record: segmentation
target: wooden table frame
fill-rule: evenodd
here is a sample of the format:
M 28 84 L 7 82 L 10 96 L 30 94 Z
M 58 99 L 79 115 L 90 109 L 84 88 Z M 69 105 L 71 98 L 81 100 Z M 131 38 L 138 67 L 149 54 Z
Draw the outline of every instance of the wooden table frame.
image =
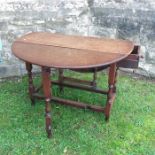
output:
M 51 80 L 50 67 L 47 67 L 41 66 L 42 72 L 42 83 L 41 87 L 37 88 L 36 89 L 33 83 L 32 70 L 32 64 L 28 62 L 26 62 L 26 68 L 28 73 L 29 83 L 29 94 L 31 101 L 32 105 L 36 104 L 35 103 L 35 98 L 42 99 L 46 100 L 45 101 L 45 120 L 47 136 L 50 138 L 52 134 L 52 130 L 51 123 L 52 122 L 51 115 L 51 106 L 50 102 L 52 101 L 57 102 L 61 104 L 72 106 L 79 108 L 88 109 L 95 111 L 104 113 L 105 117 L 105 120 L 108 121 L 109 119 L 112 106 L 115 99 L 116 89 L 117 68 L 116 63 L 114 63 L 109 66 L 108 83 L 108 90 L 102 90 L 95 87 L 87 87 L 79 85 L 69 84 L 67 84 L 63 83 L 59 75 L 59 77 L 58 81 L 53 81 Z M 53 96 L 51 90 L 51 86 L 54 84 L 58 85 L 60 86 L 60 90 L 65 86 L 73 88 L 76 88 L 93 92 L 107 95 L 107 99 L 105 107 L 98 106 L 94 105 L 87 104 L 69 100 L 63 99 L 56 97 Z M 42 87 L 43 89 L 44 95 L 39 95 L 38 92 Z
M 109 119 L 112 106 L 115 99 L 116 94 L 117 70 L 118 67 L 131 68 L 137 68 L 139 60 L 139 47 L 132 42 L 128 40 L 112 39 L 92 37 L 77 36 L 71 35 L 66 35 L 54 33 L 44 32 L 33 32 L 20 37 L 15 40 L 12 46 L 12 51 L 15 56 L 22 60 L 26 63 L 26 68 L 28 73 L 29 81 L 29 95 L 33 106 L 36 98 L 45 100 L 45 109 L 46 127 L 46 131 L 49 138 L 52 134 L 51 120 L 51 101 L 66 105 L 73 106 L 79 108 L 88 109 L 99 112 L 104 113 L 106 121 Z M 51 91 L 51 86 L 55 84 L 59 86 L 61 92 L 64 86 L 66 87 L 75 88 L 105 95 L 107 95 L 107 99 L 105 107 L 95 105 L 87 104 L 69 100 L 54 97 Z M 63 76 L 63 69 L 69 69 L 74 71 L 83 72 L 89 72 L 94 73 L 93 81 L 79 80 L 72 78 Z M 96 81 L 96 76 L 97 72 L 106 68 L 109 67 L 108 82 L 108 89 L 104 90 L 97 88 Z M 35 87 L 33 83 L 32 70 L 32 66 L 33 64 L 41 67 L 42 73 L 42 83 L 40 87 Z M 51 76 L 50 72 L 51 68 L 55 68 L 59 70 L 59 75 L 57 81 L 51 80 Z M 39 94 L 40 89 L 43 89 L 43 95 Z

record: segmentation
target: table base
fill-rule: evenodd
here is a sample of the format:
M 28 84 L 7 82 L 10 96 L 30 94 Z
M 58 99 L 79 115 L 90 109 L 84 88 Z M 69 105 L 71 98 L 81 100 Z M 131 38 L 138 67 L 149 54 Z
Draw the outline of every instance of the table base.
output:
M 52 133 L 51 120 L 52 122 L 51 115 L 51 101 L 62 104 L 77 107 L 77 108 L 88 109 L 95 111 L 104 113 L 105 117 L 105 120 L 108 121 L 109 119 L 112 106 L 115 99 L 116 93 L 116 86 L 117 70 L 116 63 L 110 65 L 109 69 L 108 82 L 108 86 L 109 86 L 108 90 L 103 90 L 96 87 L 96 82 L 95 84 L 87 81 L 74 79 L 72 78 L 64 77 L 69 81 L 66 83 L 62 80 L 62 76 L 59 76 L 59 77 L 58 81 L 53 81 L 52 82 L 50 73 L 50 69 L 51 68 L 42 66 L 42 84 L 39 88 L 35 88 L 33 84 L 32 71 L 32 64 L 27 62 L 26 63 L 26 68 L 28 73 L 29 83 L 29 95 L 33 106 L 35 103 L 35 99 L 41 99 L 45 100 L 45 122 L 46 130 L 48 138 L 52 137 Z M 62 91 L 64 86 L 66 87 L 75 88 L 88 91 L 107 95 L 107 99 L 105 107 L 78 102 L 70 100 L 68 100 L 52 96 L 51 88 L 52 84 L 59 85 L 60 91 Z M 42 88 L 43 88 L 44 95 L 39 95 L 38 91 Z M 72 82 L 76 82 L 74 81 L 85 84 L 88 84 L 86 85 L 73 84 Z M 61 69 L 59 75 L 62 75 Z

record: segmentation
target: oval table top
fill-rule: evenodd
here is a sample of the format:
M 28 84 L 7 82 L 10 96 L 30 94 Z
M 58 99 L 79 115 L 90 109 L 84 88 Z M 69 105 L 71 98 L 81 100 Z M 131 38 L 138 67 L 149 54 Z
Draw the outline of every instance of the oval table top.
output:
M 56 68 L 62 68 L 75 69 L 90 68 L 99 67 L 112 64 L 121 60 L 125 58 L 133 51 L 134 45 L 131 41 L 115 39 L 107 39 L 92 37 L 88 37 L 68 35 L 56 34 L 51 33 L 47 32 L 34 32 L 17 39 L 13 44 L 12 47 L 13 54 L 22 60 L 38 65 Z

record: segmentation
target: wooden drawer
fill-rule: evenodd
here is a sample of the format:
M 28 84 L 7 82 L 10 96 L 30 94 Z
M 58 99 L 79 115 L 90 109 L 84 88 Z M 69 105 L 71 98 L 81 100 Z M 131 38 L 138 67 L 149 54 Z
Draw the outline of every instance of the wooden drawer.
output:
M 138 68 L 139 60 L 139 54 L 140 46 L 135 46 L 131 54 L 125 59 L 117 63 L 118 68 L 119 67 L 128 68 Z

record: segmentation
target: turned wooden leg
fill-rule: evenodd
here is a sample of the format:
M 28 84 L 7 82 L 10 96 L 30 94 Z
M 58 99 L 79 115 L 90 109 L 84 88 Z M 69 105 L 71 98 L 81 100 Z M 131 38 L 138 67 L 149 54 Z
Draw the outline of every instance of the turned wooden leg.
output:
M 97 81 L 97 70 L 96 68 L 93 74 L 93 77 L 92 86 L 95 87 L 97 86 L 96 79 Z
M 116 84 L 115 86 L 116 82 L 116 74 L 117 76 L 116 71 L 116 64 L 112 64 L 111 66 L 110 64 L 109 73 L 108 82 L 109 88 L 107 98 L 107 100 L 104 113 L 105 113 L 105 117 L 106 121 L 108 121 L 110 116 L 110 113 L 112 106 L 113 103 L 115 98 Z
M 114 86 L 114 91 L 116 94 L 116 86 L 118 73 L 118 67 L 116 67 L 115 77 Z
M 27 62 L 25 63 L 26 65 L 26 69 L 28 73 L 29 85 L 29 94 L 31 101 L 31 105 L 35 105 L 35 100 L 33 96 L 33 94 L 35 90 L 33 83 L 32 70 L 32 64 Z
M 58 80 L 60 84 L 63 83 L 63 69 L 58 69 L 58 73 L 59 71 L 58 76 Z M 62 92 L 64 88 L 63 85 L 59 85 L 59 89 L 61 93 Z
M 52 134 L 51 133 L 51 129 L 52 131 L 51 126 L 51 107 L 50 103 L 51 97 L 51 87 L 50 72 L 50 68 L 46 67 L 42 67 L 42 80 L 43 88 L 45 99 L 45 115 L 46 119 L 45 117 L 46 123 L 46 130 L 48 138 L 50 138 Z

